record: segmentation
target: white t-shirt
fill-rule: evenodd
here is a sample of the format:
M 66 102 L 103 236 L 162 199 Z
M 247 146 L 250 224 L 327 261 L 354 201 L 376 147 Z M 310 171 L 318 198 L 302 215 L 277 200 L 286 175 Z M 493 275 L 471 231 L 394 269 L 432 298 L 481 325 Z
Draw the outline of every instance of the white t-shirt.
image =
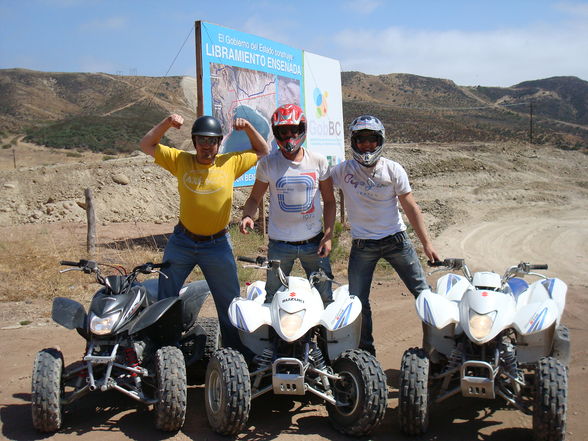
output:
M 407 229 L 399 212 L 397 196 L 409 193 L 411 189 L 406 172 L 400 164 L 386 158 L 380 158 L 374 167 L 364 167 L 353 159 L 347 160 L 337 165 L 330 170 L 334 185 L 342 190 L 345 200 L 345 204 L 351 225 L 352 239 L 380 239 Z
M 260 160 L 257 167 L 256 179 L 269 185 L 270 195 L 268 232 L 270 239 L 288 241 L 300 241 L 310 239 L 322 231 L 322 208 L 320 198 L 319 181 L 324 181 L 329 178 L 329 169 L 327 159 L 319 154 L 305 149 L 303 159 L 299 162 L 290 161 L 284 157 L 280 150 L 275 150 Z

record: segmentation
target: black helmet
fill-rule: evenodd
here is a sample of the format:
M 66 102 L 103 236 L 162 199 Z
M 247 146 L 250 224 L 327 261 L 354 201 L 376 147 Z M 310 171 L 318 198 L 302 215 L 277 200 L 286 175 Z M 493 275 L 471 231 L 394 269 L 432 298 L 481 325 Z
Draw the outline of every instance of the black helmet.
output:
M 205 136 L 213 136 L 220 137 L 222 140 L 223 135 L 222 128 L 220 122 L 215 118 L 211 116 L 204 115 L 196 119 L 192 127 L 191 133 L 193 137 L 194 135 Z

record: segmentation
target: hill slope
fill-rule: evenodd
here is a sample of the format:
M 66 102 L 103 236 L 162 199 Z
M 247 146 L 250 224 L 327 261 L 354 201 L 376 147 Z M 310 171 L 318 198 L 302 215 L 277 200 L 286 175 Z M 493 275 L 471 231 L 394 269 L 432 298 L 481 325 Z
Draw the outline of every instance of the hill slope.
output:
M 529 141 L 531 133 L 533 143 L 551 143 L 566 148 L 588 148 L 588 82 L 575 77 L 558 77 L 525 82 L 508 88 L 476 87 L 461 87 L 449 80 L 406 74 L 369 75 L 358 72 L 342 72 L 344 118 L 347 123 L 359 114 L 370 113 L 379 116 L 386 125 L 388 142 Z M 26 133 L 28 141 L 53 147 L 78 148 L 109 153 L 128 152 L 136 149 L 136 143 L 147 130 L 169 112 L 179 112 L 189 120 L 195 116 L 196 100 L 195 79 L 187 77 L 156 77 L 118 76 L 100 73 L 56 73 L 14 69 L 0 70 L 0 131 L 18 134 Z M 189 137 L 188 127 L 179 132 L 170 133 L 174 145 L 182 146 Z M 530 122 L 531 102 L 533 114 L 532 126 Z

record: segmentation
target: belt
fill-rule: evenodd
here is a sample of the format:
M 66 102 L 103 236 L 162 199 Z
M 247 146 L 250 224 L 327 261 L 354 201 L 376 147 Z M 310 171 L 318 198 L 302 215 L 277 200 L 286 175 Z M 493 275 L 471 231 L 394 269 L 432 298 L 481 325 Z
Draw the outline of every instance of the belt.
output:
M 199 235 L 195 234 L 190 231 L 180 222 L 178 222 L 178 226 L 182 229 L 184 234 L 188 237 L 197 242 L 204 242 L 211 241 L 222 237 L 227 234 L 227 229 L 225 228 L 218 232 L 214 234 L 210 235 Z
M 352 244 L 359 247 L 363 247 L 363 245 L 367 243 L 370 244 L 386 243 L 391 242 L 399 243 L 404 241 L 406 237 L 405 230 L 379 239 L 353 239 Z
M 291 245 L 303 245 L 313 243 L 318 243 L 322 239 L 324 235 L 322 231 L 320 233 L 313 237 L 309 239 L 300 241 L 289 241 L 277 240 L 271 239 L 276 242 L 283 243 Z

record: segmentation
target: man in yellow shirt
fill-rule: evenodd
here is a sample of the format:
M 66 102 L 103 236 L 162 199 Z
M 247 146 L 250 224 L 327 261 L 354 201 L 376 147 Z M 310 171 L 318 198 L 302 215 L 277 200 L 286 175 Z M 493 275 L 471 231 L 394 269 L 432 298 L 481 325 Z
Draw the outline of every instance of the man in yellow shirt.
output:
M 245 130 L 253 149 L 223 154 L 218 153 L 223 134 L 220 122 L 212 116 L 201 116 L 193 124 L 191 133 L 196 154 L 165 146 L 158 143 L 169 128 L 181 128 L 184 121 L 180 115 L 172 114 L 151 129 L 140 142 L 142 151 L 154 157 L 157 164 L 167 170 L 177 178 L 180 201 L 179 221 L 169 239 L 164 252 L 163 261 L 171 264 L 164 271 L 168 278 L 159 276 L 159 299 L 179 295 L 180 288 L 196 265 L 200 267 L 208 284 L 215 302 L 224 346 L 241 349 L 238 332 L 231 324 L 228 317 L 228 308 L 233 298 L 240 295 L 237 271 L 227 227 L 230 217 L 233 194 L 233 181 L 255 165 L 258 159 L 268 154 L 269 148 L 266 141 L 247 120 L 238 117 L 234 123 L 234 130 Z

